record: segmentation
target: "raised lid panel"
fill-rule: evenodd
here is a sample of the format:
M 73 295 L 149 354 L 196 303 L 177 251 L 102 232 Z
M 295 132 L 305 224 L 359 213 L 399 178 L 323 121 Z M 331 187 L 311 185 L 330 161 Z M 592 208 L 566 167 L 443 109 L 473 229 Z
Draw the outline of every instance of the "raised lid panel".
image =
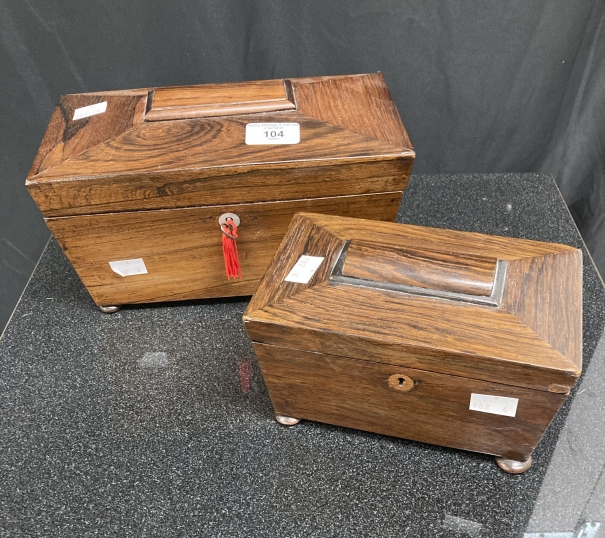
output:
M 269 80 L 234 83 L 230 84 L 213 84 L 178 87 L 169 87 L 156 89 L 152 95 L 152 104 L 145 117 L 145 121 L 161 121 L 168 120 L 266 112 L 296 109 L 295 105 L 288 97 L 288 93 L 285 82 L 281 80 Z
M 443 251 L 414 248 L 397 248 L 387 245 L 373 244 L 363 241 L 351 240 L 345 255 L 341 275 L 377 283 L 387 283 L 432 290 L 489 297 L 493 291 L 497 264 L 497 259 L 490 257 L 481 257 L 453 251 Z

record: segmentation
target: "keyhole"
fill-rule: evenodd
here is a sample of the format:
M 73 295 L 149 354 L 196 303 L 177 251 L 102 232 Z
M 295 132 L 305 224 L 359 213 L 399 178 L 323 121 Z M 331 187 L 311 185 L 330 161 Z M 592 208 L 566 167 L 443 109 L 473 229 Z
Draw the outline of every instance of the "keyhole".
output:
M 399 390 L 404 392 L 408 392 L 415 387 L 415 382 L 410 378 L 407 375 L 395 373 L 388 377 L 388 386 L 394 389 Z

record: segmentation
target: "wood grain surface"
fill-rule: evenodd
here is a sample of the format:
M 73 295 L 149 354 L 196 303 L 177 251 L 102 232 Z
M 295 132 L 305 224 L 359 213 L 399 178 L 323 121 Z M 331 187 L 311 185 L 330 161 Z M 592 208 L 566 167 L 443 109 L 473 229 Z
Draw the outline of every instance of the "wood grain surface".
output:
M 320 160 L 339 160 L 364 157 L 402 157 L 401 148 L 321 121 L 296 111 L 257 115 L 237 115 L 218 119 L 214 118 L 186 120 L 167 122 L 141 122 L 130 130 L 105 143 L 99 144 L 68 162 L 63 162 L 35 178 L 40 182 L 85 176 L 90 181 L 92 177 L 97 176 L 189 169 L 200 170 L 208 167 L 235 166 L 264 162 L 271 163 L 292 162 L 311 159 Z M 248 123 L 273 121 L 296 122 L 301 125 L 301 141 L 297 144 L 269 145 L 245 145 L 245 128 Z
M 356 76 L 326 77 L 103 92 L 63 96 L 26 182 L 32 196 L 46 217 L 267 201 L 386 192 L 405 189 L 414 160 L 414 153 L 381 74 Z M 301 143 L 290 145 L 245 145 L 245 124 L 259 122 L 295 122 L 301 125 Z M 107 112 L 72 123 L 64 118 L 72 117 L 74 108 L 108 100 Z M 181 114 L 194 113 L 195 118 L 147 121 L 155 114 Z M 297 109 L 259 113 L 248 106 L 270 106 Z M 210 115 L 220 112 L 228 115 L 216 117 L 198 117 L 204 107 Z M 294 85 L 300 90 L 299 102 L 295 102 Z
M 579 372 L 581 368 L 582 346 L 582 253 L 578 248 L 564 254 L 530 257 L 517 260 L 509 264 L 507 283 L 503 298 L 503 308 L 515 316 L 563 356 L 572 358 Z
M 47 217 L 52 217 L 98 213 L 189 207 L 199 205 L 221 205 L 235 203 L 247 203 L 310 198 L 318 196 L 340 196 L 388 192 L 406 189 L 412 163 L 396 160 L 351 159 L 330 164 L 308 161 L 293 169 L 283 166 L 255 165 L 212 169 L 208 178 L 201 172 L 188 174 L 167 172 L 134 175 L 128 178 L 121 176 L 108 176 L 91 183 L 82 180 L 35 183 L 28 183 L 29 192 Z
M 401 195 L 398 191 L 384 194 L 310 199 L 303 200 L 139 212 L 128 212 L 47 219 L 47 223 L 95 302 L 103 306 L 132 303 L 168 301 L 194 298 L 249 295 L 253 293 L 283 236 L 295 212 L 310 209 L 327 213 L 347 215 L 363 214 L 377 220 L 394 220 Z M 225 274 L 222 250 L 222 235 L 218 223 L 219 215 L 228 212 L 236 213 L 241 219 L 237 243 L 243 274 L 243 279 L 228 280 Z M 108 262 L 142 258 L 149 274 L 122 277 L 112 271 Z
M 496 455 L 518 460 L 527 459 L 565 399 L 565 395 L 481 381 L 426 371 L 330 355 L 283 348 L 254 342 L 254 349 L 276 413 L 429 443 Z M 515 418 L 469 410 L 471 393 L 519 399 Z M 394 374 L 409 376 L 415 383 L 414 389 L 406 392 L 389 387 L 388 378 Z
M 346 195 L 405 189 L 413 162 L 413 157 L 402 154 L 401 148 L 307 117 L 298 112 L 263 114 L 263 121 L 298 122 L 301 126 L 301 143 L 293 145 L 262 145 L 248 146 L 244 144 L 246 123 L 259 121 L 259 115 L 248 115 L 165 122 L 143 122 L 108 142 L 98 144 L 68 161 L 59 164 L 28 180 L 27 185 L 32 196 L 46 216 L 56 216 L 118 211 L 302 198 L 316 196 Z
M 99 144 L 112 140 L 142 121 L 147 99 L 147 96 L 133 95 L 95 95 L 82 94 L 61 97 L 60 101 L 54 112 L 38 152 L 29 173 L 28 178 L 32 177 L 52 168 L 74 157 Z M 73 120 L 75 109 L 99 103 L 107 102 L 106 112 L 85 118 Z
M 330 77 L 314 79 L 291 79 L 297 109 L 304 113 L 332 124 L 341 126 L 347 129 L 412 151 L 413 148 L 382 74 L 375 73 L 345 77 Z
M 406 188 L 415 156 L 381 74 L 362 76 L 334 77 L 336 87 L 323 84 L 329 78 L 277 80 L 102 92 L 63 96 L 25 184 L 97 304 L 105 306 L 117 304 L 252 294 L 293 213 L 309 210 L 384 220 L 394 220 L 402 191 Z M 217 215 L 239 209 L 252 219 L 242 231 L 244 280 L 227 281 L 217 251 L 221 236 L 212 232 Z M 299 144 L 251 145 L 244 142 L 248 123 L 298 122 L 301 134 Z M 123 278 L 110 271 L 108 260 L 147 258 L 153 269 L 149 274 Z M 106 112 L 72 122 L 74 109 L 103 101 L 108 103 Z M 299 84 L 301 106 L 311 112 L 300 111 L 293 84 Z M 207 259 L 212 269 L 199 269 Z M 336 116 L 324 110 L 334 106 Z
M 377 225 L 372 221 L 316 215 L 300 214 L 295 217 L 244 316 L 247 331 L 253 341 L 413 368 L 542 390 L 560 392 L 573 386 L 581 370 L 581 251 L 564 245 L 389 223 Z M 396 248 L 427 249 L 429 245 L 437 252 L 458 252 L 461 257 L 494 258 L 507 261 L 512 268 L 506 277 L 503 302 L 498 308 L 459 301 L 343 284 L 329 279 L 345 243 L 352 240 L 392 245 Z M 324 261 L 308 284 L 283 282 L 284 278 L 302 254 L 325 257 Z
M 162 121 L 175 119 L 218 116 L 295 109 L 296 105 L 289 100 L 285 86 L 285 80 L 268 80 L 233 83 L 214 84 L 160 88 L 154 91 L 152 105 L 145 117 L 145 121 Z
M 424 249 L 406 249 L 394 248 L 389 245 L 382 245 L 353 240 L 348 247 L 342 270 L 342 275 L 377 282 L 390 283 L 422 288 L 477 295 L 489 296 L 493 288 L 497 259 L 491 258 L 465 255 L 453 250 L 443 251 Z

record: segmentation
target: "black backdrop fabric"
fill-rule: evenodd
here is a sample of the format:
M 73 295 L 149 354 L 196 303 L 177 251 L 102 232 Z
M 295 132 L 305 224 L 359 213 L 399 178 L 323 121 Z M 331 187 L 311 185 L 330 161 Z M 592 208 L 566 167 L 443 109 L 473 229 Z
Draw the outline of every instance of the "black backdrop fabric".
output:
M 24 188 L 24 180 L 60 94 L 127 88 L 383 71 L 417 153 L 414 174 L 435 173 L 552 172 L 601 271 L 605 274 L 605 58 L 604 0 L 483 1 L 431 0 L 416 2 L 389 0 L 319 0 L 292 2 L 282 0 L 130 1 L 102 0 L 0 0 L 0 328 L 4 326 L 49 236 L 40 214 Z

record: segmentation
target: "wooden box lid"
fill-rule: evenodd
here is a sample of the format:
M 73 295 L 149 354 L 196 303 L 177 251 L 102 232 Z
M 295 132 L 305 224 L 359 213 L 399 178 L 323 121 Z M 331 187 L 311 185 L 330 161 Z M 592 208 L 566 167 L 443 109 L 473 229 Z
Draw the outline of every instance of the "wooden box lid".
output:
M 267 201 L 400 191 L 405 187 L 414 158 L 413 149 L 382 75 L 376 74 L 290 79 L 64 95 L 55 111 L 26 182 L 32 196 L 47 217 L 109 212 Z M 247 146 L 245 140 L 247 123 L 277 123 L 300 124 L 300 143 Z M 356 175 L 344 178 L 339 166 L 356 163 L 363 164 Z M 390 162 L 389 174 L 380 166 Z
M 553 392 L 567 392 L 582 371 L 582 252 L 565 245 L 414 226 L 304 213 L 296 214 L 244 317 L 248 336 L 255 342 L 396 365 Z M 302 256 L 324 258 L 307 283 L 286 281 L 296 278 L 294 267 Z

